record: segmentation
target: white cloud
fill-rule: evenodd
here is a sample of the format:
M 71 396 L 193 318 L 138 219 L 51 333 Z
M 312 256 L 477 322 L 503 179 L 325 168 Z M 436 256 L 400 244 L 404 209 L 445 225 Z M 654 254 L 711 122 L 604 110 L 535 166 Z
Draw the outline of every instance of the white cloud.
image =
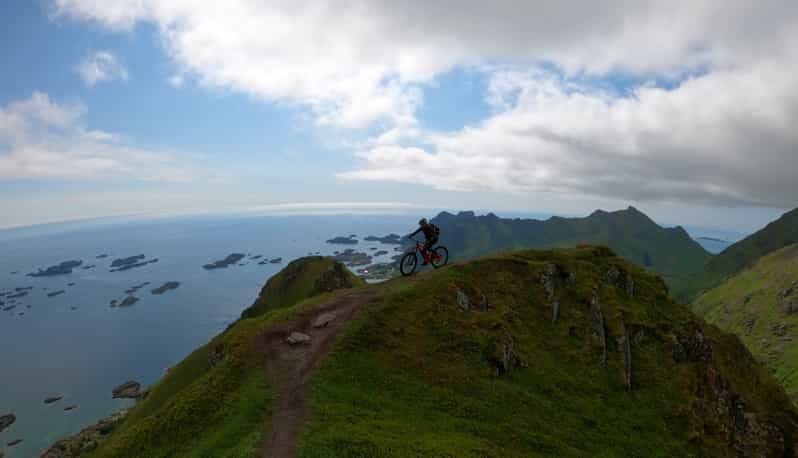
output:
M 798 56 L 783 55 L 776 59 L 741 69 L 720 71 L 691 79 L 672 90 L 643 86 L 625 98 L 562 80 L 558 75 L 537 71 L 523 72 L 512 70 L 493 74 L 488 98 L 500 110 L 480 124 L 447 134 L 425 133 L 422 147 L 406 146 L 402 142 L 369 144 L 360 154 L 364 162 L 360 169 L 340 175 L 344 178 L 417 183 L 448 190 L 486 190 L 516 192 L 545 191 L 559 193 L 576 193 L 637 201 L 666 200 L 743 205 L 747 204 L 794 207 L 798 193 L 798 130 L 798 85 L 794 77 L 798 69 Z
M 362 147 L 363 167 L 344 176 L 349 178 L 414 182 L 447 189 L 485 189 L 526 192 L 532 190 L 587 193 L 622 199 L 700 200 L 727 204 L 794 205 L 797 145 L 793 127 L 797 119 L 798 3 L 793 0 L 693 0 L 517 1 L 445 0 L 302 2 L 243 0 L 216 2 L 180 0 L 53 0 L 56 14 L 95 22 L 114 30 L 128 30 L 143 22 L 155 24 L 169 55 L 180 71 L 205 85 L 234 90 L 267 100 L 305 105 L 320 124 L 347 127 L 379 126 L 378 136 Z M 423 91 L 439 76 L 458 66 L 488 72 L 491 82 L 486 99 L 495 112 L 484 122 L 447 135 L 425 132 L 415 115 L 423 100 Z M 626 96 L 596 89 L 619 76 L 678 84 L 672 90 L 645 83 Z M 562 70 L 556 73 L 540 70 L 552 66 Z
M 184 85 L 185 81 L 185 78 L 181 75 L 177 74 L 179 75 L 174 75 L 168 78 L 167 81 L 172 87 L 176 88 L 180 88 Z
M 144 180 L 180 182 L 192 180 L 196 173 L 196 169 L 182 165 L 174 154 L 138 148 L 124 144 L 118 135 L 98 130 L 85 129 L 80 119 L 87 109 L 81 104 L 61 104 L 51 101 L 47 94 L 36 92 L 29 99 L 12 103 L 0 108 L 0 180 L 11 179 L 63 178 L 72 179 L 105 179 L 128 178 Z
M 129 77 L 126 69 L 115 55 L 108 51 L 95 51 L 84 57 L 77 67 L 78 73 L 86 85 L 91 87 L 101 82 L 107 82 L 115 80 L 127 81 Z

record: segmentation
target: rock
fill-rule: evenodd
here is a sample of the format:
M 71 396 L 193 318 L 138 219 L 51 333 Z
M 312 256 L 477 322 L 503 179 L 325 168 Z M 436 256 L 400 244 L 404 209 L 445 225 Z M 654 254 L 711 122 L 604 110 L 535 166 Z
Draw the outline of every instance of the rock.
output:
M 60 395 L 56 395 L 58 396 L 53 396 L 45 398 L 44 401 L 45 404 L 51 404 L 56 402 L 62 399 L 64 397 Z
M 123 418 L 127 415 L 127 411 L 123 410 L 101 420 L 95 424 L 85 428 L 75 435 L 59 440 L 41 455 L 42 458 L 72 458 L 84 455 L 97 448 L 100 442 L 111 433 Z
M 140 383 L 135 381 L 127 381 L 112 390 L 112 398 L 116 399 L 123 398 L 136 399 L 140 397 Z
M 311 339 L 309 335 L 299 332 L 290 332 L 290 335 L 286 338 L 286 342 L 292 345 L 306 344 L 310 343 Z
M 490 305 L 487 298 L 485 294 L 481 294 L 480 300 L 478 305 L 477 308 L 481 311 L 487 311 L 490 307 Z
M 689 361 L 693 362 L 702 361 L 708 361 L 712 360 L 713 354 L 712 345 L 710 341 L 705 337 L 700 329 L 696 328 L 693 333 L 687 336 L 678 336 L 673 351 L 673 357 L 676 362 Z
M 498 375 L 508 374 L 521 364 L 520 358 L 519 358 L 514 349 L 514 339 L 506 327 L 502 326 L 502 332 L 497 342 L 493 360 Z
M 606 327 L 602 310 L 598 299 L 595 295 L 591 300 L 590 304 L 591 312 L 591 321 L 594 333 L 599 339 L 602 349 L 599 361 L 600 367 L 606 367 L 607 361 Z
M 549 306 L 552 310 L 552 323 L 556 323 L 559 313 L 559 301 L 556 297 L 555 292 L 555 279 L 559 270 L 556 264 L 552 263 L 547 263 L 541 276 L 541 280 L 540 280 L 546 294 Z
M 119 305 L 119 307 L 126 307 L 131 306 L 140 300 L 137 297 L 133 296 L 127 296 Z
M 365 241 L 375 241 L 379 242 L 383 244 L 401 244 L 401 235 L 393 233 L 383 237 L 373 236 L 375 235 L 370 235 L 364 238 Z
M 461 289 L 457 288 L 456 291 L 456 302 L 461 311 L 469 311 L 470 307 L 470 302 L 468 297 Z
M 151 290 L 151 294 L 155 295 L 159 295 L 164 293 L 170 290 L 176 289 L 180 286 L 180 282 L 175 281 L 166 282 L 159 287 Z
M 24 441 L 21 439 L 17 439 L 5 444 L 9 447 L 12 447 L 19 444 L 20 443 Z
M 619 315 L 619 319 L 621 335 L 618 339 L 618 343 L 622 353 L 623 371 L 623 379 L 624 387 L 627 392 L 632 390 L 632 358 L 630 340 L 626 328 L 622 312 Z
M 336 315 L 332 312 L 327 312 L 319 315 L 313 323 L 313 327 L 318 328 L 326 327 L 330 323 L 336 319 Z
M 47 297 L 54 297 L 63 294 L 67 291 L 63 290 L 58 290 L 58 291 L 47 293 Z
M 70 405 L 64 408 L 64 411 L 69 411 L 76 410 L 78 407 L 78 405 L 74 404 L 72 405 Z
M 73 286 L 76 284 L 73 282 L 69 282 L 71 283 L 67 283 L 67 286 Z
M 0 433 L 12 425 L 16 420 L 16 416 L 13 414 L 6 414 L 1 416 L 0 417 Z
M 269 260 L 269 263 L 273 264 L 277 264 L 282 262 L 282 257 L 277 257 L 279 258 L 274 258 Z

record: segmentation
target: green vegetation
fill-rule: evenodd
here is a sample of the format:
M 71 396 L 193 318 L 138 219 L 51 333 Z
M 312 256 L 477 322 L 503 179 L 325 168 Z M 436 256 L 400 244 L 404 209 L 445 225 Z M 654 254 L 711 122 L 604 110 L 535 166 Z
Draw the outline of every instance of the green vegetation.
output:
M 290 263 L 276 275 L 270 278 L 262 289 L 258 298 L 252 306 L 242 312 L 242 318 L 251 318 L 259 316 L 268 311 L 292 305 L 302 300 L 322 293 L 344 288 L 349 288 L 366 284 L 362 280 L 353 274 L 341 264 L 327 257 L 313 256 L 298 259 Z
M 798 345 L 793 341 L 798 324 L 798 244 L 794 244 L 763 257 L 750 268 L 733 276 L 719 286 L 708 291 L 697 298 L 692 307 L 695 312 L 723 329 L 739 336 L 757 359 L 765 363 L 782 383 L 794 401 L 798 401 Z
M 674 291 L 681 290 L 691 277 L 701 273 L 711 256 L 680 227 L 663 228 L 635 208 L 630 207 L 625 210 L 613 212 L 597 211 L 585 218 L 571 218 L 553 217 L 544 221 L 528 219 L 512 219 L 500 218 L 492 214 L 476 217 L 473 212 L 462 212 L 456 215 L 443 212 L 431 221 L 442 229 L 441 243 L 447 245 L 454 259 L 469 259 L 494 252 L 533 248 L 572 247 L 582 244 L 599 244 L 608 246 L 621 256 L 637 264 L 660 274 Z
M 686 308 L 671 301 L 661 278 L 614 255 L 608 248 L 585 246 L 577 249 L 515 252 L 452 265 L 441 270 L 364 287 L 378 290 L 378 301 L 361 310 L 310 379 L 307 396 L 313 414 L 299 441 L 301 457 L 410 456 L 728 456 L 739 452 L 754 456 L 791 453 L 798 428 L 798 417 L 782 388 L 735 338 L 698 319 Z M 242 319 L 173 368 L 89 457 L 254 456 L 268 433 L 274 394 L 263 369 L 258 337 L 283 321 L 327 303 L 338 293 L 327 290 L 360 284 L 337 265 L 318 257 L 293 262 L 267 284 L 255 304 Z
M 777 220 L 770 223 L 766 227 L 746 238 L 732 245 L 716 256 L 707 264 L 703 274 L 693 277 L 684 288 L 674 292 L 679 300 L 690 300 L 696 297 L 702 291 L 716 286 L 729 277 L 748 267 L 752 266 L 762 257 L 779 249 L 798 242 L 798 208 L 784 214 Z
M 261 446 L 271 413 L 272 395 L 263 375 L 262 361 L 256 349 L 257 336 L 265 329 L 318 300 L 329 297 L 327 293 L 340 288 L 346 288 L 362 283 L 341 265 L 319 256 L 295 260 L 267 283 L 249 313 L 227 330 L 194 352 L 167 373 L 162 380 L 148 390 L 146 398 L 138 402 L 108 440 L 88 456 L 99 457 L 171 457 L 178 456 L 217 457 L 250 457 Z
M 565 251 L 520 252 L 457 265 L 424 275 L 411 288 L 391 289 L 404 280 L 389 282 L 382 303 L 363 312 L 312 380 L 313 417 L 302 438 L 301 457 L 410 456 L 730 456 L 728 392 L 744 397 L 746 411 L 760 413 L 794 432 L 796 418 L 782 389 L 753 360 L 738 340 L 696 320 L 687 309 L 670 301 L 661 280 L 597 247 Z M 713 347 L 711 362 L 676 363 L 673 342 L 700 327 Z M 607 367 L 599 365 L 602 345 L 592 323 L 590 302 L 597 298 L 606 321 Z M 560 304 L 560 314 L 556 322 L 541 277 L 552 262 L 558 267 L 553 291 Z M 498 369 L 500 348 L 510 335 L 520 364 L 508 373 Z M 464 291 L 474 304 L 484 293 L 490 304 L 489 310 L 462 312 L 456 303 L 456 290 Z M 625 335 L 631 340 L 632 391 L 626 392 L 623 351 L 618 339 Z M 631 298 L 626 277 L 616 287 L 608 282 L 608 271 L 629 272 L 634 284 Z

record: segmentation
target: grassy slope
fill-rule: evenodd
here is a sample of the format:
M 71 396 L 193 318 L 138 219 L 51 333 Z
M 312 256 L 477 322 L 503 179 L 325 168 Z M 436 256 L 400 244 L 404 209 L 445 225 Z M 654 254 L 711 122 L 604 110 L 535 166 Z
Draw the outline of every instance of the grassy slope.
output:
M 788 315 L 782 310 L 781 303 L 785 300 L 778 295 L 798 282 L 798 243 L 777 251 L 759 260 L 754 266 L 732 277 L 719 286 L 706 292 L 697 298 L 692 307 L 695 312 L 707 320 L 740 337 L 756 357 L 767 364 L 783 384 L 794 400 L 798 402 L 798 346 L 790 339 L 776 335 L 774 331 L 775 326 L 783 325 L 790 329 L 798 329 L 798 315 Z
M 718 430 L 717 417 L 693 411 L 697 393 L 706 391 L 706 375 L 719 372 L 728 380 L 732 391 L 742 394 L 751 411 L 769 412 L 782 419 L 794 415 L 782 389 L 755 364 L 737 339 L 697 321 L 687 309 L 668 300 L 662 281 L 601 249 L 590 248 L 564 251 L 521 252 L 455 266 L 423 276 L 410 285 L 402 280 L 389 282 L 383 304 L 363 312 L 312 381 L 312 403 L 315 414 L 303 435 L 301 457 L 410 456 L 724 456 L 730 451 L 707 431 Z M 676 364 L 671 354 L 675 334 L 686 333 L 695 325 L 701 325 L 715 347 L 714 370 L 705 363 Z M 539 276 L 549 260 L 577 277 L 572 287 L 556 284 L 562 301 L 561 317 L 554 325 Z M 525 367 L 500 377 L 490 362 L 503 329 L 509 330 Z M 609 359 L 608 368 L 600 368 L 598 339 L 592 334 L 588 299 L 598 294 L 607 320 Z M 622 359 L 616 339 L 620 333 L 620 313 L 630 334 L 644 333 L 632 345 L 634 390 L 627 394 L 622 383 Z M 463 313 L 456 308 L 453 284 L 465 290 L 473 298 L 484 292 L 492 305 L 491 311 Z M 612 264 L 634 273 L 636 289 L 634 300 L 607 282 L 607 271 Z
M 716 256 L 708 263 L 703 274 L 692 278 L 676 297 L 682 300 L 692 300 L 702 291 L 716 286 L 732 275 L 754 264 L 762 257 L 772 252 L 792 244 L 798 243 L 798 208 L 786 213 L 759 231 L 744 239 L 732 245 Z
M 493 215 L 475 217 L 470 213 L 462 213 L 456 216 L 444 213 L 433 219 L 442 229 L 441 243 L 447 245 L 454 259 L 468 259 L 494 252 L 533 248 L 570 247 L 585 243 L 606 245 L 625 258 L 662 275 L 674 291 L 680 291 L 691 277 L 701 272 L 711 256 L 681 228 L 662 228 L 641 212 L 631 207 L 625 210 L 614 212 L 597 211 L 585 218 L 569 218 L 553 217 L 546 221 L 498 218 Z
M 271 394 L 263 376 L 260 360 L 255 348 L 255 336 L 269 325 L 290 315 L 297 310 L 329 297 L 331 284 L 346 287 L 360 285 L 361 281 L 343 269 L 344 275 L 337 283 L 329 272 L 338 273 L 340 265 L 320 256 L 295 261 L 269 280 L 246 318 L 241 320 L 197 350 L 168 372 L 166 376 L 149 390 L 148 396 L 136 405 L 108 441 L 91 455 L 99 457 L 167 457 L 178 456 L 249 457 L 262 444 L 265 425 L 270 417 Z M 219 362 L 213 366 L 210 362 L 213 354 Z
M 313 379 L 310 397 L 315 414 L 302 439 L 302 457 L 388 456 L 720 456 L 729 451 L 705 432 L 718 429 L 713 419 L 693 413 L 696 393 L 704 391 L 707 363 L 674 363 L 671 346 L 674 335 L 697 325 L 689 311 L 668 301 L 662 281 L 599 248 L 518 253 L 482 260 L 376 286 L 384 291 L 385 301 L 362 312 Z M 270 413 L 271 394 L 264 382 L 254 344 L 255 336 L 269 325 L 330 298 L 330 292 L 292 305 L 289 300 L 270 302 L 274 307 L 253 318 L 243 319 L 171 370 L 92 456 L 231 456 L 251 456 L 262 439 Z M 737 340 L 710 327 L 702 326 L 715 347 L 714 369 L 728 380 L 730 389 L 744 396 L 747 412 L 768 412 L 780 421 L 793 414 L 782 390 L 753 363 Z M 553 325 L 540 278 L 544 264 L 552 260 L 577 278 L 571 285 L 557 279 L 556 287 L 562 303 L 561 318 Z M 591 330 L 588 297 L 599 296 L 607 322 L 609 361 L 607 369 L 598 366 L 599 345 Z M 492 363 L 503 328 L 510 332 L 524 365 L 508 375 L 498 376 Z M 622 385 L 622 360 L 617 341 L 621 312 L 630 334 L 639 335 L 632 347 L 635 390 L 627 394 Z M 454 284 L 474 298 L 485 292 L 493 307 L 487 312 L 461 313 L 454 306 Z M 611 265 L 630 271 L 636 280 L 634 299 L 607 283 L 607 271 Z M 214 367 L 207 363 L 212 355 L 225 355 Z M 306 272 L 319 272 L 311 259 Z M 290 275 L 281 275 L 288 289 Z

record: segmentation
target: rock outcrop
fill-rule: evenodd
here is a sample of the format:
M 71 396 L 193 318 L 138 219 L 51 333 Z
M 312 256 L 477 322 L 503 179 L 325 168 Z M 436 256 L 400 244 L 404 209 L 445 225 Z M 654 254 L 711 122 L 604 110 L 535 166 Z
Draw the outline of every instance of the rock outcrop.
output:
M 112 389 L 112 398 L 117 399 L 121 398 L 138 399 L 141 395 L 140 390 L 141 386 L 139 382 L 133 381 L 128 381 Z
M 85 428 L 75 435 L 62 439 L 57 442 L 42 454 L 40 458 L 76 458 L 91 452 L 96 449 L 99 445 L 116 427 L 127 414 L 127 410 L 123 410 L 101 420 L 95 424 Z

